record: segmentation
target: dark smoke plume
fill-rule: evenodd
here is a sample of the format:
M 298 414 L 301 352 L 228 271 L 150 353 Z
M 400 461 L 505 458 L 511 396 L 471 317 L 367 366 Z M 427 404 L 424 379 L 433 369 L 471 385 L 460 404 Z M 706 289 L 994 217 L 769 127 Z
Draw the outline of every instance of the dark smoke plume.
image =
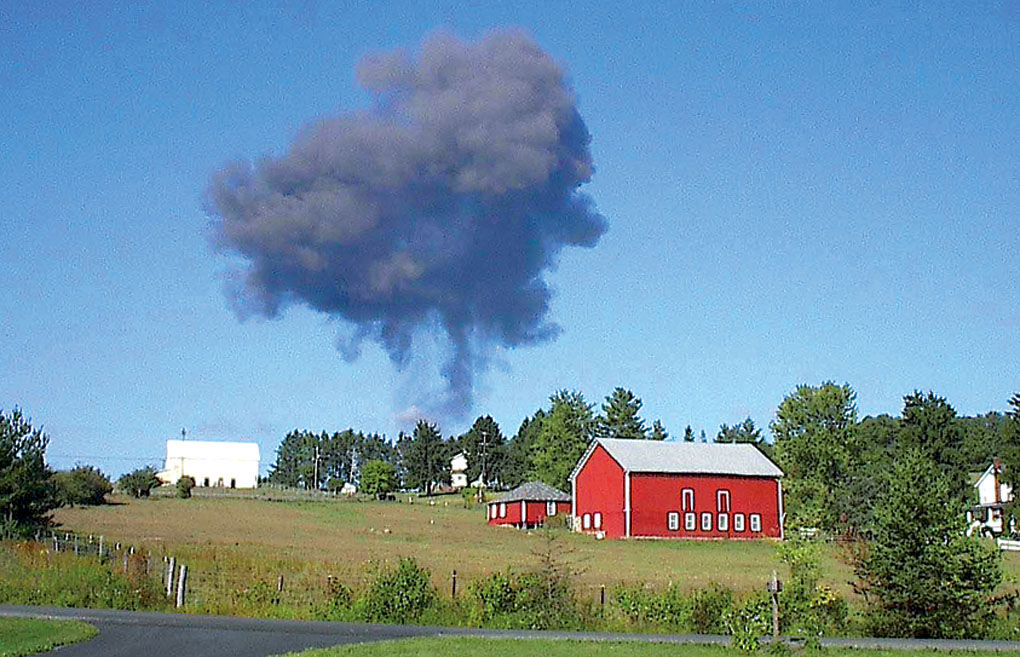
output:
M 577 189 L 592 176 L 590 137 L 560 67 L 524 33 L 515 31 L 492 34 L 473 44 L 442 35 L 427 39 L 416 57 L 401 50 L 363 59 L 358 69 L 359 83 L 374 97 L 371 109 L 324 120 L 304 128 L 283 156 L 227 166 L 214 175 L 207 193 L 207 206 L 214 219 L 217 244 L 247 260 L 236 293 L 241 311 L 273 316 L 289 303 L 300 302 L 351 324 L 354 338 L 341 349 L 349 359 L 357 356 L 359 343 L 366 338 L 379 342 L 398 366 L 406 364 L 414 333 L 439 325 L 447 337 L 452 353 L 442 372 L 449 389 L 444 411 L 462 414 L 470 404 L 473 378 L 491 345 L 511 347 L 552 339 L 560 329 L 547 319 L 550 293 L 543 277 L 564 245 L 594 246 L 607 227 L 591 198 Z

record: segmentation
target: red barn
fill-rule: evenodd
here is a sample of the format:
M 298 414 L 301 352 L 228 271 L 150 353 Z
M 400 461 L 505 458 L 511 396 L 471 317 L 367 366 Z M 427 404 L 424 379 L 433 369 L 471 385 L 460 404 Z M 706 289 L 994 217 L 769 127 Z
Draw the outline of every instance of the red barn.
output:
M 722 539 L 783 538 L 783 506 L 780 469 L 754 445 L 611 439 L 598 439 L 592 443 L 571 474 L 573 501 L 572 513 L 574 530 L 614 538 L 646 537 L 700 539 Z
M 507 493 L 499 499 L 488 504 L 488 524 L 493 526 L 506 525 L 524 528 L 541 526 L 547 517 L 569 514 L 571 509 L 570 496 L 541 482 L 527 482 Z

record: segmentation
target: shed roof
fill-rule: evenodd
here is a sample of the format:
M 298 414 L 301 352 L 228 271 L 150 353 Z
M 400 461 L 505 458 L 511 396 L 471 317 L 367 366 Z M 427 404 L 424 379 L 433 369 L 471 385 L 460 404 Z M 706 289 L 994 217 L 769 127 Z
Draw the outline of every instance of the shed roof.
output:
M 601 445 L 624 470 L 641 473 L 713 474 L 742 476 L 783 477 L 782 471 L 752 443 L 699 443 L 629 439 L 596 439 L 570 475 L 573 479 L 597 445 Z
M 525 501 L 545 501 L 570 502 L 571 499 L 569 495 L 542 482 L 536 481 L 531 481 L 523 484 L 501 496 L 498 501 L 502 502 Z

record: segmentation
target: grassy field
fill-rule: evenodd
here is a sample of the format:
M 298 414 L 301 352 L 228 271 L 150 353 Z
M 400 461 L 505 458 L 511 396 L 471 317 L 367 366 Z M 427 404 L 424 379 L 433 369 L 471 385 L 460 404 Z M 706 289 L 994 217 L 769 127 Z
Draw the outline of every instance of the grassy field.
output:
M 163 498 L 140 500 L 118 497 L 112 506 L 59 509 L 54 516 L 65 528 L 139 546 L 156 554 L 170 553 L 189 566 L 195 589 L 237 590 L 257 581 L 274 585 L 282 573 L 291 602 L 298 591 L 322 590 L 328 574 L 353 587 L 364 579 L 372 564 L 411 555 L 432 571 L 434 583 L 443 591 L 449 591 L 452 571 L 456 569 L 461 590 L 470 581 L 504 568 L 529 569 L 536 563 L 535 551 L 543 548 L 543 533 L 486 526 L 483 508 L 466 509 L 461 497 L 440 497 L 433 506 L 418 498 L 413 505 L 406 502 L 310 501 L 273 501 L 239 498 Z M 601 541 L 562 530 L 557 531 L 562 552 L 582 571 L 578 578 L 582 594 L 596 598 L 600 586 L 645 583 L 658 589 L 674 582 L 690 590 L 715 582 L 744 593 L 761 589 L 774 568 L 784 575 L 771 541 Z M 824 546 L 823 580 L 842 594 L 852 597 L 850 568 L 842 561 L 839 547 Z M 1010 553 L 1005 556 L 1006 568 L 1014 585 L 1020 572 L 1020 554 Z
M 23 618 L 0 618 L 0 657 L 20 657 L 50 650 L 56 647 L 82 641 L 95 636 L 98 632 L 93 626 L 77 621 L 60 621 Z
M 681 646 L 666 644 L 532 640 L 492 640 L 476 638 L 429 638 L 340 646 L 328 649 L 291 653 L 290 657 L 393 657 L 447 657 L 451 655 L 485 655 L 489 657 L 573 657 L 580 654 L 589 657 L 669 657 L 679 655 L 686 657 L 739 657 L 748 655 L 735 649 L 713 646 Z M 808 650 L 795 653 L 804 657 L 935 657 L 949 657 L 955 655 L 959 657 L 1001 657 L 1002 653 L 962 651 L 900 651 L 837 649 Z

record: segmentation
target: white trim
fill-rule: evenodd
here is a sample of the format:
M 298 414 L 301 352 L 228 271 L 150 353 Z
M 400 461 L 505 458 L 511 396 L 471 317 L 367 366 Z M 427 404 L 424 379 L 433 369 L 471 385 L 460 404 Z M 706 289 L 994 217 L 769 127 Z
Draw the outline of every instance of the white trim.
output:
M 554 501 L 546 501 L 546 516 L 551 517 L 557 515 L 557 503 Z
M 746 531 L 746 526 L 745 522 L 746 518 L 744 513 L 733 513 L 733 531 L 738 533 L 742 533 Z
M 717 512 L 724 513 L 730 513 L 730 499 L 731 497 L 729 489 L 716 489 Z M 724 496 L 726 501 L 725 506 L 722 503 Z
M 729 532 L 729 514 L 726 512 L 718 512 L 716 515 L 716 526 L 718 531 L 723 532 Z
M 701 512 L 700 516 L 700 530 L 704 532 L 709 532 L 713 531 L 713 524 L 714 518 L 712 512 Z
M 679 531 L 680 527 L 680 516 L 679 512 L 673 511 L 667 512 L 667 531 Z
M 681 511 L 694 511 L 695 507 L 695 493 L 693 488 L 683 488 L 681 491 Z M 690 499 L 690 508 L 688 508 L 687 502 L 688 492 Z
M 602 516 L 601 512 L 595 512 L 593 515 L 593 528 L 597 530 L 602 530 Z
M 591 527 L 591 516 L 588 512 L 582 515 L 582 530 L 589 530 Z
M 689 511 L 684 513 L 684 530 L 687 532 L 693 532 L 697 530 L 697 515 L 694 511 Z
M 522 500 L 521 503 L 521 520 L 522 524 L 527 523 L 527 516 L 526 501 Z
M 784 540 L 785 536 L 784 534 L 785 514 L 783 504 L 783 498 L 781 480 L 776 479 L 777 485 L 779 520 L 780 540 Z
M 571 478 L 571 517 L 576 519 L 577 515 L 577 484 L 575 478 Z
M 749 515 L 749 530 L 753 533 L 762 533 L 761 514 L 755 513 Z M 757 525 L 757 528 L 754 526 Z
M 631 475 L 630 471 L 625 471 L 625 505 L 624 509 L 625 517 L 625 537 L 627 538 L 631 537 Z
M 502 502 L 501 502 L 499 506 L 499 517 L 501 518 L 505 518 L 506 516 L 506 504 Z

